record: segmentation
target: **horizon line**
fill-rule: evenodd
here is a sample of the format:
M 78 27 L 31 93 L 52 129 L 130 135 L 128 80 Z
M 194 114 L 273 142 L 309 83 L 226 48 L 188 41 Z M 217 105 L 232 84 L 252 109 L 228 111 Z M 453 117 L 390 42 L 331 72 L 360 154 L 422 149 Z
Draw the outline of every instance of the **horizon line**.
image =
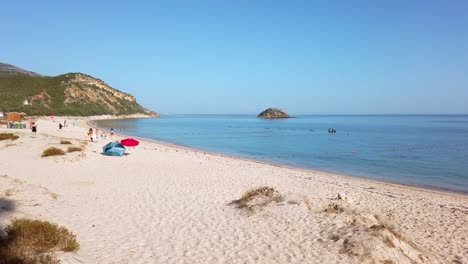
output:
M 292 116 L 445 116 L 449 115 L 458 116 L 468 115 L 468 113 L 438 113 L 420 114 L 416 114 L 410 113 L 398 114 L 387 113 L 383 114 L 296 114 Z M 249 116 L 253 115 L 256 116 L 259 114 L 245 113 L 192 113 L 188 114 L 182 113 L 174 113 L 170 114 L 166 113 L 158 113 L 159 115 L 164 116 L 169 116 L 182 115 L 187 116 L 192 115 L 213 115 L 211 116 L 218 115 L 242 115 Z

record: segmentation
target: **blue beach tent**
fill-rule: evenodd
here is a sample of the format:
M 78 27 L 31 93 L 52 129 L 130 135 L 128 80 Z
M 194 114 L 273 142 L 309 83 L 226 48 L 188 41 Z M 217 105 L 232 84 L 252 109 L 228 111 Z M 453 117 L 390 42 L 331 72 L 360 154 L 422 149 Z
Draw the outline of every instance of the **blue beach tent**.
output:
M 109 156 L 123 156 L 125 153 L 125 148 L 121 143 L 117 142 L 111 142 L 109 143 L 103 147 L 103 154 Z

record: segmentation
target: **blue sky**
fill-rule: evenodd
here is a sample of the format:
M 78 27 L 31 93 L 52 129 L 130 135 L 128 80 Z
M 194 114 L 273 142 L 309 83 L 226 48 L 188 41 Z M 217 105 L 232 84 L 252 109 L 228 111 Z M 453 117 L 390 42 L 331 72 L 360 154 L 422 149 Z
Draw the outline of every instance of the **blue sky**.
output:
M 102 79 L 115 88 L 133 94 L 141 104 L 163 114 L 190 113 L 257 113 L 268 107 L 280 107 L 294 114 L 395 114 L 468 113 L 468 1 L 252 1 L 124 1 L 22 1 L 6 1 L 1 5 L 2 23 L 0 30 L 0 62 L 5 62 L 46 75 L 57 75 L 68 72 L 83 72 Z

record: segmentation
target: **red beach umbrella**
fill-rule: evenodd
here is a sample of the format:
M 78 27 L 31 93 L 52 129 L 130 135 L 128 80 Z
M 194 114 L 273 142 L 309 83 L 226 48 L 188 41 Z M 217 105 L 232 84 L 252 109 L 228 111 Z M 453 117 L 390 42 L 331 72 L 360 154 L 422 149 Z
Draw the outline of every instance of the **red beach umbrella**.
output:
M 121 144 L 124 146 L 129 147 L 134 147 L 139 145 L 139 141 L 136 140 L 131 138 L 129 138 L 121 140 Z

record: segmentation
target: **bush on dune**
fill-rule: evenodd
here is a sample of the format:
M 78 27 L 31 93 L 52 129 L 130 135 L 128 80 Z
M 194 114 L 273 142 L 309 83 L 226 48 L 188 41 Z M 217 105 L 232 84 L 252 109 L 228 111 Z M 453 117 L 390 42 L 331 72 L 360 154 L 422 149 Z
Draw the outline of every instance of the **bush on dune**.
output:
M 61 149 L 53 147 L 51 147 L 47 149 L 42 153 L 42 157 L 54 156 L 65 155 L 65 152 Z
M 17 135 L 15 135 L 11 133 L 0 133 L 0 141 L 5 140 L 15 140 L 19 138 L 19 136 Z
M 20 263 L 25 264 L 40 263 L 55 264 L 60 262 L 52 255 L 56 251 L 72 252 L 79 249 L 79 244 L 76 239 L 74 234 L 65 228 L 46 221 L 26 219 L 14 219 L 11 224 L 4 229 L 5 236 L 0 238 L 0 264 L 15 264 Z
M 242 197 L 238 200 L 233 201 L 231 204 L 236 204 L 238 208 L 243 209 L 252 210 L 256 207 L 263 207 L 273 202 L 283 202 L 284 198 L 280 193 L 273 188 L 266 186 L 256 188 L 248 191 L 244 193 Z
M 71 153 L 72 152 L 77 152 L 82 151 L 82 148 L 78 147 L 71 146 L 73 147 L 69 147 L 67 150 L 67 152 Z

